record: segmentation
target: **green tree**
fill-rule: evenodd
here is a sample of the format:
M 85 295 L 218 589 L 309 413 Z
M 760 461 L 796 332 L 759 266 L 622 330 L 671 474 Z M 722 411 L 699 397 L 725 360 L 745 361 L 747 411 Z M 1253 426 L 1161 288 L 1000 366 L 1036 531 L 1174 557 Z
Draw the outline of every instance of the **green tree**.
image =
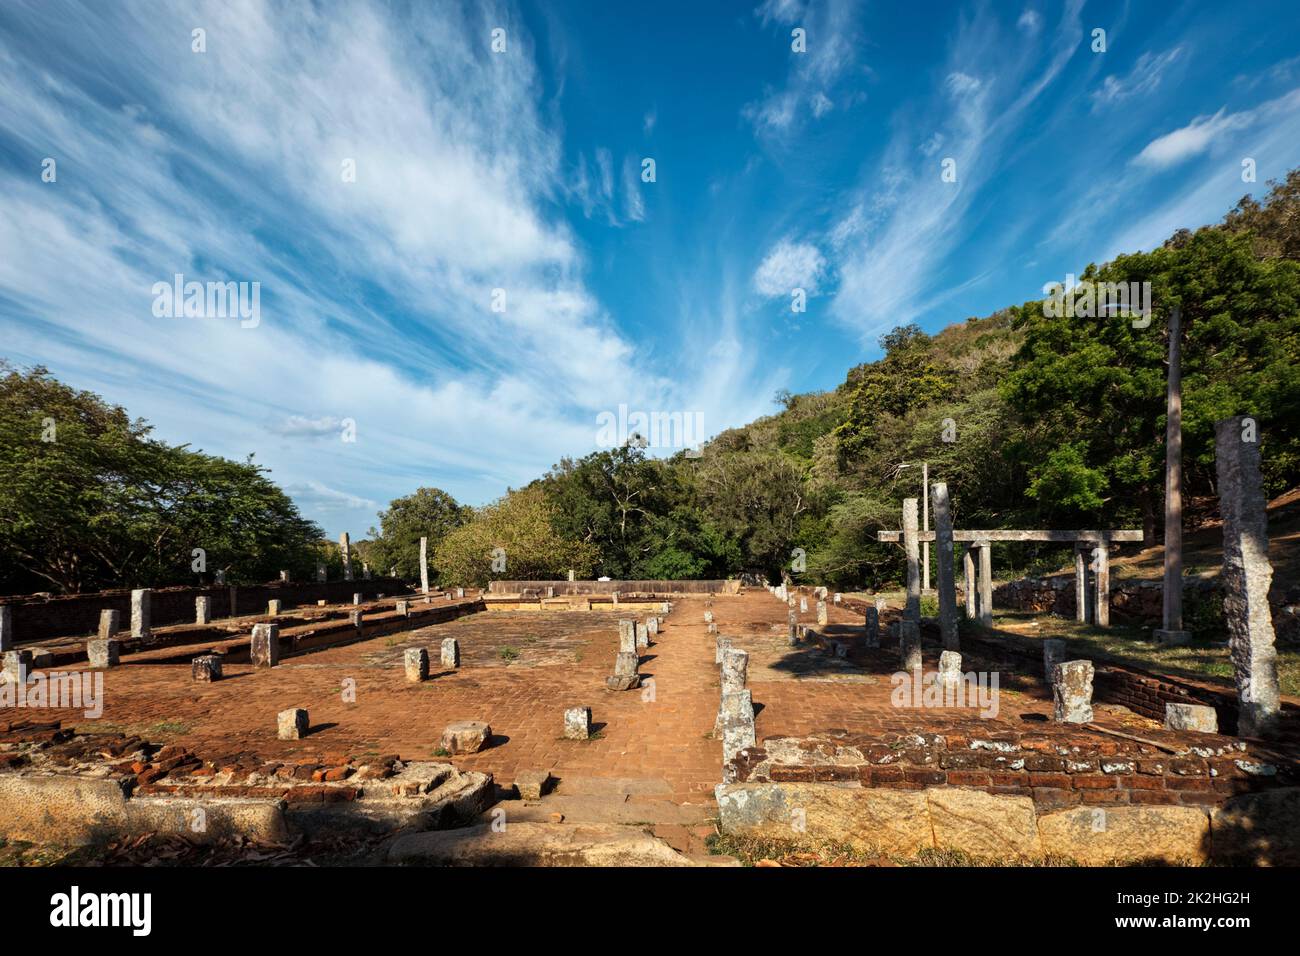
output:
M 391 501 L 387 510 L 379 513 L 380 529 L 370 531 L 372 542 L 368 559 L 377 572 L 385 574 L 395 568 L 397 576 L 409 580 L 419 580 L 419 542 L 421 537 L 428 537 L 428 553 L 431 561 L 439 543 L 453 530 L 463 524 L 473 513 L 471 509 L 458 503 L 452 496 L 440 489 L 421 487 L 415 493 Z M 438 578 L 437 568 L 430 568 L 431 581 Z

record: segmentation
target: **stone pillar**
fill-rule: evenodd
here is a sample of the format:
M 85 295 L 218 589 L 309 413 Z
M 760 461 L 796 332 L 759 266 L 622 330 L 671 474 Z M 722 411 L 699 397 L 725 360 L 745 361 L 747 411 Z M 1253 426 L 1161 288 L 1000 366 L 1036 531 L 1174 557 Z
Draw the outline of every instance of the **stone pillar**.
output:
M 731 693 L 737 693 L 744 689 L 747 681 L 747 673 L 749 654 L 743 650 L 729 647 L 722 657 L 721 668 L 721 688 L 724 695 Z
M 816 618 L 818 626 L 826 626 L 828 623 L 828 610 L 826 601 L 820 598 L 816 603 Z
M 426 648 L 407 648 L 404 653 L 404 667 L 406 680 L 410 682 L 420 682 L 426 680 L 429 675 L 429 656 Z
M 991 542 L 987 541 L 981 541 L 977 543 L 979 550 L 979 612 L 980 622 L 987 627 L 992 627 L 992 589 Z
M 645 622 L 646 629 L 649 635 L 653 635 L 657 636 L 659 632 L 659 619 L 656 617 L 648 617 Z
M 976 573 L 975 558 L 973 548 L 968 545 L 963 553 L 964 594 L 965 616 L 969 619 L 977 619 L 976 586 Z
M 114 608 L 101 610 L 97 635 L 99 639 L 104 640 L 113 638 L 120 628 L 120 612 Z
M 3 671 L 0 675 L 0 683 L 24 684 L 29 680 L 33 665 L 33 653 L 29 650 L 11 650 L 3 653 Z
M 266 623 L 253 625 L 250 652 L 250 661 L 254 667 L 267 668 L 277 666 L 279 659 L 278 625 Z
M 410 615 L 409 602 L 405 601 L 397 601 L 395 604 L 395 609 L 397 613 L 404 617 L 409 617 Z
M 865 612 L 865 638 L 864 643 L 866 647 L 873 648 L 879 648 L 879 612 L 875 606 L 868 606 Z
M 798 626 L 798 614 L 794 609 L 790 608 L 787 613 L 788 639 L 789 646 L 795 646 L 799 643 Z
M 279 599 L 271 599 L 268 601 L 267 614 L 269 616 L 277 616 L 281 613 L 282 605 L 282 601 Z
M 326 583 L 328 578 L 327 566 L 323 563 L 318 563 L 316 570 L 316 579 L 318 583 Z
M 90 668 L 95 669 L 103 669 L 118 666 L 120 655 L 120 641 L 112 639 L 96 639 L 87 641 L 87 655 Z
M 352 603 L 354 605 L 358 605 L 362 604 L 363 600 L 363 595 L 358 592 L 353 594 Z
M 634 629 L 636 637 L 636 645 L 638 649 L 649 647 L 649 635 L 648 630 L 645 624 L 641 622 L 633 622 Z
M 705 623 L 714 623 L 714 616 L 712 610 L 707 610 L 703 612 L 703 618 Z
M 637 648 L 636 633 L 636 625 L 634 620 L 620 620 L 618 623 L 619 635 L 619 651 L 635 653 Z
M 1056 664 L 1053 685 L 1053 717 L 1057 722 L 1086 723 L 1093 721 L 1092 699 L 1094 669 L 1091 662 L 1086 660 L 1078 660 Z
M 0 652 L 10 651 L 14 649 L 13 618 L 11 606 L 7 605 L 0 605 Z
M 574 569 L 568 569 L 568 582 L 575 582 L 576 578 L 575 577 L 575 573 Z
M 923 663 L 919 623 L 915 621 L 904 619 L 899 622 L 900 661 L 902 669 L 910 672 L 922 668 Z
M 1086 544 L 1082 542 L 1075 542 L 1074 549 L 1075 590 L 1076 610 L 1076 621 L 1080 623 L 1087 623 L 1088 617 L 1087 561 L 1085 553 Z
M 455 669 L 459 667 L 461 658 L 458 641 L 454 638 L 446 638 L 441 642 L 440 653 L 440 660 L 441 664 L 444 668 Z
M 151 591 L 147 589 L 136 589 L 131 592 L 131 636 L 147 643 L 151 641 L 152 637 L 150 622 L 151 600 Z
M 1216 463 L 1223 530 L 1223 561 L 1224 615 L 1229 637 L 1229 649 L 1239 701 L 1238 735 L 1263 737 L 1277 731 L 1280 718 L 1280 703 L 1274 630 L 1268 598 L 1273 572 L 1268 555 L 1266 500 L 1262 484 L 1259 447 L 1253 429 L 1245 441 L 1246 420 L 1239 416 L 1216 422 Z
M 344 578 L 345 582 L 354 580 L 350 551 L 350 534 L 344 531 L 340 536 L 340 546 L 343 566 Z
M 1108 541 L 1099 541 L 1095 547 L 1094 582 L 1094 597 L 1095 601 L 1093 617 L 1094 623 L 1099 627 L 1109 627 L 1110 594 L 1109 547 Z
M 225 569 L 217 569 L 214 573 L 214 583 L 219 586 L 225 586 Z
M 1043 644 L 1043 651 L 1044 673 L 1045 680 L 1049 687 L 1053 685 L 1055 681 L 1056 665 L 1065 661 L 1066 649 L 1066 642 L 1061 639 L 1044 639 Z
M 210 598 L 205 596 L 196 597 L 195 604 L 195 623 L 201 625 L 208 625 L 211 621 Z
M 936 482 L 931 487 L 934 508 L 939 615 L 942 642 L 945 649 L 955 651 L 960 647 L 953 562 L 954 554 L 953 530 L 949 498 L 946 482 Z
M 429 574 L 427 554 L 428 546 L 428 538 L 421 536 L 419 544 L 419 554 L 421 594 L 429 594 Z
M 277 735 L 280 740 L 292 740 L 299 739 L 307 734 L 309 727 L 309 715 L 307 710 L 299 708 L 292 708 L 279 713 L 277 717 Z
M 920 578 L 918 529 L 918 501 L 914 498 L 907 498 L 903 503 L 904 544 L 906 556 L 906 602 L 904 614 L 905 619 L 915 622 L 920 621 Z
M 565 739 L 582 740 L 590 739 L 591 729 L 591 708 L 583 706 L 566 709 L 564 716 L 564 735 Z
M 719 635 L 715 639 L 715 665 L 721 665 L 726 652 L 730 650 L 732 645 L 732 638 Z
M 634 689 L 640 685 L 640 678 L 638 674 L 639 656 L 635 651 L 631 652 L 620 651 L 616 657 L 614 674 L 606 679 L 607 689 L 619 691 Z
M 290 572 L 286 570 L 281 570 L 279 573 L 279 579 L 281 583 L 290 583 Z
M 946 697 L 955 694 L 958 687 L 962 683 L 961 655 L 958 651 L 946 650 L 940 653 L 938 676 L 938 682 Z

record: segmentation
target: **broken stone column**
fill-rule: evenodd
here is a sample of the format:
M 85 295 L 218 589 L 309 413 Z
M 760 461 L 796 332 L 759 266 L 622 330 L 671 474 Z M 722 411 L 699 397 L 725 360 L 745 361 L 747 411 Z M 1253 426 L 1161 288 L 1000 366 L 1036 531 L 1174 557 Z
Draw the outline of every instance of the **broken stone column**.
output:
M 936 482 L 931 485 L 935 531 L 939 618 L 942 643 L 945 649 L 955 652 L 960 646 L 957 613 L 954 568 L 954 552 L 953 528 L 947 482 Z
M 360 630 L 364 625 L 364 611 L 357 609 L 349 611 L 349 619 L 352 626 Z
M 458 640 L 454 638 L 446 638 L 441 642 L 440 653 L 441 664 L 444 668 L 455 669 L 459 667 L 461 658 Z
M 636 644 L 637 648 L 648 648 L 649 644 L 649 633 L 646 625 L 640 622 L 634 622 L 634 629 L 636 637 Z
M 1053 719 L 1059 722 L 1086 723 L 1093 721 L 1092 699 L 1094 668 L 1090 660 L 1077 660 L 1056 664 L 1053 685 Z
M 706 626 L 706 630 L 708 634 L 715 634 L 719 633 L 717 623 L 711 623 Z
M 723 694 L 737 693 L 744 689 L 747 681 L 747 671 L 749 655 L 747 651 L 729 647 L 723 655 L 721 665 L 721 685 Z
M 752 703 L 752 692 L 747 688 L 737 692 L 729 692 L 721 694 L 721 701 L 719 711 L 715 720 L 714 734 L 724 730 L 729 724 L 738 723 L 747 723 L 752 734 L 754 727 L 755 716 Z M 753 746 L 755 742 L 751 739 L 745 746 Z
M 326 565 L 323 563 L 318 563 L 316 569 L 316 579 L 318 583 L 323 583 L 327 582 L 328 574 Z
M 120 628 L 120 612 L 114 608 L 101 610 L 97 635 L 99 639 L 106 640 L 114 637 Z
M 712 610 L 707 610 L 703 612 L 703 619 L 706 624 L 714 622 L 714 616 Z
M 29 650 L 11 650 L 3 653 L 3 670 L 0 674 L 0 682 L 17 684 L 24 683 L 29 679 L 33 664 L 33 653 Z
M 93 669 L 103 669 L 118 666 L 120 655 L 120 641 L 113 639 L 96 639 L 87 640 L 87 653 L 89 665 Z
M 147 589 L 137 589 L 131 591 L 131 636 L 147 643 L 153 638 L 150 623 L 151 599 L 151 591 Z
M 1094 550 L 1094 597 L 1093 620 L 1098 627 L 1109 627 L 1110 593 L 1109 542 L 1103 540 L 1096 543 Z
M 799 642 L 799 633 L 797 612 L 789 608 L 787 618 L 788 633 L 787 636 L 789 646 L 796 646 Z
M 282 740 L 298 740 L 307 734 L 309 727 L 309 715 L 307 710 L 300 708 L 293 708 L 280 712 L 277 717 L 277 737 Z
M 444 729 L 441 739 L 442 748 L 451 754 L 465 754 L 478 752 L 486 746 L 492 734 L 492 729 L 486 722 L 476 721 L 458 721 L 449 725 Z
M 899 634 L 900 660 L 902 669 L 910 672 L 919 669 L 923 666 L 922 651 L 919 622 L 905 619 L 899 622 Z
M 616 655 L 614 674 L 606 679 L 607 688 L 618 691 L 634 689 L 640 685 L 640 678 L 638 674 L 639 656 L 635 651 L 631 652 L 621 651 Z
M 406 679 L 410 682 L 420 682 L 426 680 L 429 675 L 429 656 L 426 648 L 407 648 L 404 653 L 404 666 Z
M 1050 687 L 1055 682 L 1055 669 L 1056 665 L 1063 662 L 1066 656 L 1066 642 L 1061 639 L 1044 639 L 1043 643 L 1044 679 Z
M 962 658 L 959 652 L 948 650 L 941 652 L 939 660 L 938 681 L 940 687 L 946 696 L 955 692 L 962 681 Z
M 721 731 L 723 751 L 724 778 L 729 780 L 733 777 L 731 763 L 740 752 L 756 743 L 755 726 L 751 693 L 744 687 L 747 677 L 748 653 L 738 649 L 729 649 L 723 657 L 721 676 L 722 697 L 719 712 L 715 721 L 715 733 Z
M 397 601 L 395 604 L 395 612 L 404 617 L 409 617 L 410 615 L 409 603 L 406 601 Z
M 801 613 L 806 613 L 808 609 L 808 606 L 806 597 L 801 596 L 799 600 L 799 609 Z
M 566 709 L 564 716 L 564 735 L 565 739 L 582 740 L 590 739 L 591 732 L 591 707 L 580 706 Z
M 904 613 L 905 619 L 920 623 L 920 599 L 921 583 L 920 574 L 918 500 L 914 498 L 908 498 L 903 501 L 903 533 L 906 562 L 906 601 Z
M 1166 702 L 1164 729 L 1208 733 L 1218 733 L 1217 713 L 1214 707 L 1195 704 Z
M 873 648 L 878 648 L 880 643 L 879 634 L 879 610 L 874 606 L 867 606 L 865 613 L 865 638 L 864 643 L 866 647 Z
M 732 638 L 719 635 L 715 639 L 715 665 L 721 665 L 725 654 L 732 646 Z
M 281 599 L 270 599 L 268 602 L 267 612 L 268 616 L 277 616 L 281 613 L 282 605 Z
M 637 649 L 636 628 L 636 623 L 632 620 L 619 620 L 619 652 L 630 653 L 636 653 Z
M 0 652 L 13 650 L 14 646 L 13 625 L 12 609 L 7 605 L 0 605 Z
M 352 604 L 355 605 L 359 605 L 363 603 L 363 596 L 360 592 L 353 593 Z
M 274 624 L 262 623 L 253 625 L 250 649 L 250 661 L 254 667 L 270 668 L 278 664 L 280 651 L 278 637 L 279 626 Z
M 659 632 L 659 620 L 655 617 L 646 618 L 645 625 L 648 634 L 657 636 Z
M 205 625 L 209 624 L 211 620 L 210 605 L 210 598 L 204 596 L 196 597 L 195 604 L 195 623 L 201 625 Z
M 290 583 L 290 572 L 286 570 L 281 570 L 279 573 L 279 579 L 281 583 Z
M 354 580 L 350 550 L 350 536 L 347 532 L 343 532 L 340 536 L 340 545 L 344 577 L 345 582 Z
M 204 655 L 194 658 L 191 663 L 192 679 L 199 682 L 213 682 L 222 679 L 222 659 L 220 655 Z
M 422 536 L 419 541 L 419 556 L 421 591 L 422 594 L 429 594 L 429 574 L 427 553 L 428 547 L 428 537 Z
M 1218 488 L 1223 525 L 1223 565 L 1224 613 L 1239 704 L 1238 735 L 1262 737 L 1277 731 L 1281 714 L 1275 638 L 1268 595 L 1274 573 L 1268 556 L 1266 503 L 1260 469 L 1260 453 L 1253 419 L 1237 416 L 1215 423 Z
M 828 622 L 828 608 L 825 600 L 819 599 L 816 603 L 816 621 L 819 626 L 826 626 Z

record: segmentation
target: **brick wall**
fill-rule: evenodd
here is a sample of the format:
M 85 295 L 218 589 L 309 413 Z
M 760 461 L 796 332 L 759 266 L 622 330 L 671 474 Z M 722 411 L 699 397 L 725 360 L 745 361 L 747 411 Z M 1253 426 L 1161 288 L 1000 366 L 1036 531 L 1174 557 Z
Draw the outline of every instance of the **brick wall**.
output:
M 194 622 L 196 597 L 209 596 L 213 618 L 264 612 L 270 599 L 280 598 L 285 610 L 323 600 L 333 603 L 349 601 L 356 592 L 371 600 L 377 594 L 396 595 L 410 592 L 408 586 L 397 579 L 375 578 L 370 580 L 263 584 L 237 587 L 172 587 L 153 590 L 151 600 L 151 626 L 157 627 Z M 86 636 L 96 633 L 101 609 L 118 609 L 124 629 L 130 621 L 130 590 L 116 590 L 74 595 L 44 597 L 35 595 L 0 597 L 0 603 L 12 608 L 16 641 L 20 644 L 47 640 L 58 637 Z M 236 606 L 232 614 L 231 601 L 232 590 L 235 595 Z
M 538 590 L 545 594 L 546 587 L 555 587 L 555 595 L 579 594 L 637 593 L 660 594 L 683 593 L 735 593 L 740 582 L 732 580 L 632 580 L 600 581 L 584 580 L 571 582 L 566 580 L 495 580 L 490 583 L 488 591 L 492 594 L 517 594 L 526 589 Z

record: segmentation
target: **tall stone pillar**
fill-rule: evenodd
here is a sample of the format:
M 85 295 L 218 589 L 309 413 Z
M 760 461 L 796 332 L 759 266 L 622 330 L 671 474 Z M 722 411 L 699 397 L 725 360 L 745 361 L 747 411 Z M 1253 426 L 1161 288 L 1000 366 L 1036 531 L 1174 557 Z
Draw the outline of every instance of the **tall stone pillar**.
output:
M 1088 608 L 1088 589 L 1087 542 L 1075 542 L 1074 553 L 1076 616 L 1076 621 L 1080 623 L 1087 623 L 1089 619 Z
M 903 534 L 906 558 L 906 603 L 904 613 L 905 619 L 920 623 L 920 582 L 918 499 L 908 498 L 903 501 Z
M 1094 587 L 1095 603 L 1093 619 L 1095 624 L 1099 627 L 1109 627 L 1110 593 L 1109 542 L 1103 540 L 1098 542 L 1095 548 L 1094 569 Z
M 992 627 L 992 578 L 991 555 L 991 541 L 981 541 L 977 543 L 979 550 L 979 612 L 980 622 L 987 627 Z
M 14 649 L 13 625 L 12 610 L 8 605 L 0 605 L 0 652 L 6 652 Z
M 421 537 L 419 557 L 420 567 L 421 593 L 428 594 L 429 590 L 429 577 L 427 553 L 428 541 L 427 537 Z
M 151 613 L 151 591 L 147 589 L 136 589 L 131 592 L 131 636 L 147 643 L 152 641 L 152 634 L 150 621 Z
M 954 553 L 953 530 L 949 497 L 946 482 L 936 482 L 931 487 L 934 514 L 940 627 L 943 646 L 947 650 L 958 650 L 960 646 L 957 615 L 954 569 Z
M 1182 559 L 1182 492 L 1181 371 L 1181 311 L 1178 305 L 1171 310 L 1168 326 L 1168 352 L 1164 561 L 1163 596 L 1163 627 L 1154 633 L 1158 642 L 1172 644 L 1185 644 L 1191 635 L 1183 630 L 1182 609 L 1183 584 Z
M 968 619 L 975 619 L 977 615 L 976 594 L 976 576 L 974 550 L 968 545 L 963 554 L 964 593 L 965 601 L 965 614 Z
M 353 574 L 350 551 L 350 534 L 344 531 L 340 536 L 340 545 L 343 567 L 345 581 L 353 581 Z
M 1223 563 L 1224 611 L 1229 637 L 1229 648 L 1239 700 L 1238 734 L 1244 736 L 1265 736 L 1277 730 L 1281 714 L 1274 631 L 1268 597 L 1273 572 L 1268 556 L 1266 503 L 1260 470 L 1260 453 L 1253 422 L 1239 416 L 1216 422 L 1216 464 L 1223 529 Z
M 922 507 L 922 531 L 930 531 L 929 504 L 931 500 L 930 496 L 928 476 L 928 463 L 922 463 L 923 482 Z M 923 591 L 931 590 L 930 569 L 930 542 L 922 542 L 921 564 L 922 568 L 922 587 Z

